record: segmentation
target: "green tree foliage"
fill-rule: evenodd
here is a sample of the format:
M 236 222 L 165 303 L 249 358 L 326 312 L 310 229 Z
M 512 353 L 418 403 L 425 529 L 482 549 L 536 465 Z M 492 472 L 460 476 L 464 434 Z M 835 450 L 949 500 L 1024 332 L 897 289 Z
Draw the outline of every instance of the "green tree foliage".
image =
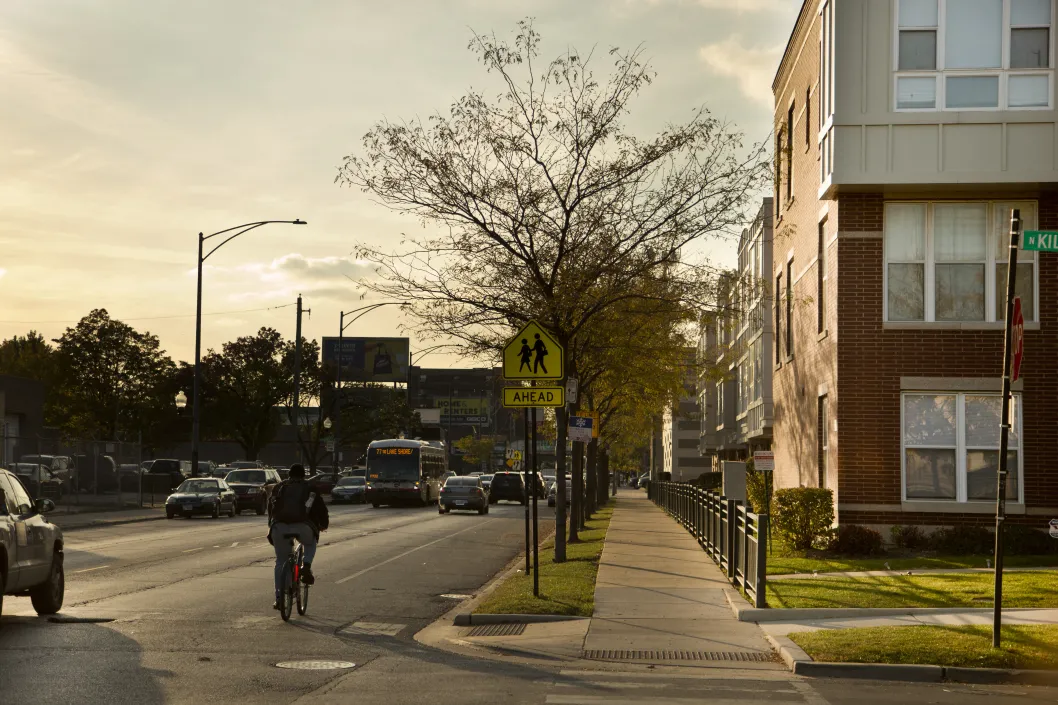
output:
M 54 347 L 38 332 L 31 330 L 24 336 L 16 335 L 0 342 L 0 374 L 26 378 L 43 383 L 45 392 L 45 423 L 56 426 L 59 422 L 54 392 L 57 382 L 57 358 Z
M 420 417 L 407 403 L 405 391 L 378 384 L 367 384 L 363 386 L 345 389 L 341 425 L 342 445 L 352 447 L 357 455 L 364 453 L 370 441 L 397 438 L 402 432 L 407 439 L 421 436 L 422 428 Z
M 124 323 L 111 318 L 105 309 L 97 309 L 88 314 L 74 328 L 68 328 L 59 340 L 54 354 L 56 362 L 55 419 L 67 434 L 76 437 L 133 441 L 142 433 L 149 437 L 158 417 L 175 413 L 172 400 L 175 364 L 160 348 L 158 338 L 150 333 L 141 333 Z
M 276 329 L 263 327 L 254 336 L 244 336 L 224 344 L 220 353 L 211 350 L 203 359 L 203 424 L 209 435 L 233 440 L 239 443 L 248 459 L 256 459 L 262 448 L 275 438 L 279 425 L 278 407 L 292 401 L 292 383 L 293 343 L 285 340 Z
M 486 436 L 476 437 L 472 435 L 468 435 L 455 441 L 453 445 L 457 449 L 463 451 L 463 460 L 472 465 L 479 465 L 484 462 L 486 463 L 490 460 L 495 443 L 495 439 L 491 436 Z

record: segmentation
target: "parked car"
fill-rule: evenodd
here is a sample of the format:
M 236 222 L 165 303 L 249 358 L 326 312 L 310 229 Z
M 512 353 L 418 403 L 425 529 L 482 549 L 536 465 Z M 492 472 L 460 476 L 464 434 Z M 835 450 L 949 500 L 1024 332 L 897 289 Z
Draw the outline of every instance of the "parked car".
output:
M 236 513 L 252 509 L 256 511 L 257 515 L 263 515 L 267 509 L 267 501 L 273 487 L 281 481 L 280 477 L 277 471 L 273 469 L 237 469 L 229 472 L 224 478 L 224 482 L 235 492 L 237 500 Z
M 93 493 L 109 492 L 119 489 L 119 480 L 117 470 L 117 465 L 112 457 L 108 455 L 76 455 L 74 458 L 76 486 L 82 491 Z
M 331 500 L 334 504 L 346 502 L 355 503 L 364 503 L 365 499 L 366 479 L 362 477 L 341 477 L 331 492 Z
M 307 479 L 308 483 L 318 492 L 323 495 L 330 494 L 332 490 L 339 480 L 341 476 L 337 473 L 318 473 Z
M 140 478 L 145 472 L 141 466 L 136 464 L 123 464 L 118 467 L 119 482 L 122 492 L 138 492 L 140 488 Z
M 525 493 L 525 483 L 522 473 L 510 472 L 496 472 L 490 484 L 488 498 L 491 505 L 500 501 L 512 501 L 525 504 L 526 500 Z
M 55 475 L 51 469 L 43 464 L 20 462 L 9 465 L 8 470 L 15 474 L 32 497 L 42 497 L 57 498 L 61 496 L 63 489 L 63 481 Z
M 151 476 L 167 476 L 169 479 L 169 489 L 175 489 L 186 479 L 190 476 L 190 462 L 173 459 L 156 459 L 153 462 L 147 474 Z
M 42 464 L 50 469 L 53 475 L 61 480 L 65 480 L 70 477 L 73 464 L 72 460 L 69 456 L 47 455 L 34 455 L 23 455 L 19 461 L 20 463 Z
M 438 507 L 440 514 L 449 513 L 452 509 L 467 510 L 475 510 L 480 514 L 488 514 L 490 501 L 489 493 L 484 489 L 478 476 L 469 476 L 456 476 L 448 478 L 441 490 Z
M 33 501 L 17 476 L 0 468 L 0 613 L 2 613 L 4 595 L 29 595 L 36 612 L 41 615 L 55 614 L 61 609 L 64 597 L 63 534 L 59 527 L 47 521 L 43 515 L 55 509 L 55 503 L 43 497 Z
M 233 518 L 236 514 L 237 501 L 235 492 L 221 479 L 192 478 L 184 481 L 166 500 L 166 515 L 169 520 L 179 515 L 189 518 L 196 514 L 207 514 L 214 518 L 218 518 L 222 512 Z
M 549 507 L 556 507 L 557 503 L 557 480 L 551 487 L 547 496 L 547 503 Z M 572 477 L 568 474 L 565 478 L 566 500 L 566 506 L 569 507 L 571 503 L 572 493 Z
M 236 469 L 259 469 L 264 467 L 264 465 L 261 461 L 251 460 L 237 460 L 229 463 L 229 467 Z
M 198 461 L 198 470 L 195 476 L 202 477 L 216 477 L 215 472 L 217 465 L 212 461 Z

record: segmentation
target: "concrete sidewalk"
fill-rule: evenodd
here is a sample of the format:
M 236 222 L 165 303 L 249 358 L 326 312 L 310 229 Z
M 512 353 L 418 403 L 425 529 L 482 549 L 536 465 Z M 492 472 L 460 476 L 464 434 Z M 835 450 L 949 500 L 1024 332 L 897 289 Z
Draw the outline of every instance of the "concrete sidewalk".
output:
M 593 618 L 573 621 L 525 624 L 518 634 L 499 633 L 495 636 L 471 636 L 475 632 L 440 621 L 415 636 L 424 645 L 467 647 L 509 657 L 549 660 L 570 659 L 677 666 L 728 667 L 737 664 L 740 669 L 779 670 L 783 668 L 758 625 L 738 621 L 725 598 L 725 588 L 731 587 L 715 564 L 679 524 L 649 501 L 643 493 L 627 490 L 618 493 L 599 565 Z M 467 604 L 455 611 L 469 612 Z

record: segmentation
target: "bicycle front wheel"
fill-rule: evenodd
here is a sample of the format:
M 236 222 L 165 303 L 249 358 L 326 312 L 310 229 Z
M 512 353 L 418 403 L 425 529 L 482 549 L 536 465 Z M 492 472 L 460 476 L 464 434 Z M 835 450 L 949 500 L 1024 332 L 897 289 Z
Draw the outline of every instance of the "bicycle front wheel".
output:
M 308 605 L 309 591 L 309 585 L 302 583 L 296 587 L 297 597 L 297 611 L 300 616 L 304 616 L 306 613 Z

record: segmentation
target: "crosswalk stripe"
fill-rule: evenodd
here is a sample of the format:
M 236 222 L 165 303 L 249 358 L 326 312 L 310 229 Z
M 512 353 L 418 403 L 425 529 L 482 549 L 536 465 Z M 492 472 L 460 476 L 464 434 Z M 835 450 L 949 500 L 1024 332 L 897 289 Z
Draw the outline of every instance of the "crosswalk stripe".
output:
M 633 697 L 626 697 L 611 695 L 561 695 L 549 694 L 545 702 L 550 705 L 702 705 L 703 697 L 683 698 L 659 698 L 655 696 Z M 729 698 L 717 699 L 709 698 L 707 702 L 711 705 L 745 705 L 747 701 L 745 698 Z

